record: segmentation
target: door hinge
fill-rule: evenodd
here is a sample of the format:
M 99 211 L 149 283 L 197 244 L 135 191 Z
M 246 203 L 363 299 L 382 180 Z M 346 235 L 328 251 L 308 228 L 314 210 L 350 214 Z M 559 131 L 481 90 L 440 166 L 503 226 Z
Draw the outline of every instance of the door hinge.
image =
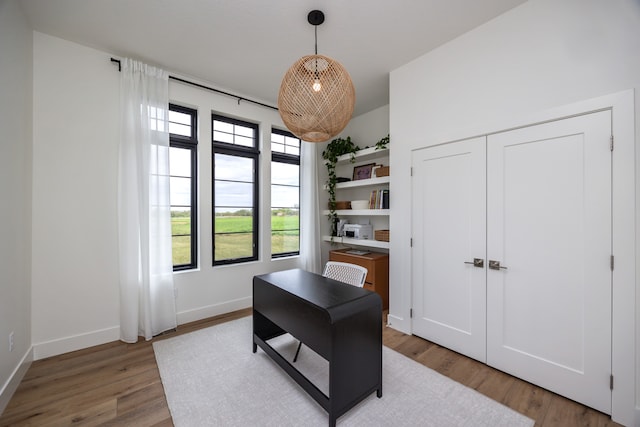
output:
M 414 239 L 410 238 L 410 247 L 413 247 L 413 240 Z
M 610 151 L 613 151 L 614 149 L 614 137 L 615 136 L 611 135 L 610 140 Z
M 614 269 L 614 257 L 612 254 L 610 257 L 610 268 L 612 272 Z
M 614 379 L 613 375 L 610 375 L 610 390 L 613 390 L 614 383 Z
M 410 176 L 413 176 L 413 167 L 410 167 Z
M 413 310 L 411 307 L 410 312 L 410 318 L 414 317 L 413 316 Z

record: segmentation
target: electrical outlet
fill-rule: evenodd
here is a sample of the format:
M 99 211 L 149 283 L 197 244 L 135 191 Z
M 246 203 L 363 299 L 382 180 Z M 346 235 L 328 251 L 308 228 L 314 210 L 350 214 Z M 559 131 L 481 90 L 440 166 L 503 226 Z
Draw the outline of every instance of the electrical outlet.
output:
M 12 331 L 9 335 L 9 351 L 12 352 L 14 347 L 14 332 Z

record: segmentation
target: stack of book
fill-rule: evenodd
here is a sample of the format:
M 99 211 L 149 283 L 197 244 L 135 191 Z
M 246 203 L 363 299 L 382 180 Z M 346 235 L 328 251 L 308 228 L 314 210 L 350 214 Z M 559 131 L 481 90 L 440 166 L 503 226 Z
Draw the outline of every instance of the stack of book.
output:
M 389 189 L 380 189 L 378 190 L 373 190 L 370 195 L 369 206 L 370 209 L 389 209 Z

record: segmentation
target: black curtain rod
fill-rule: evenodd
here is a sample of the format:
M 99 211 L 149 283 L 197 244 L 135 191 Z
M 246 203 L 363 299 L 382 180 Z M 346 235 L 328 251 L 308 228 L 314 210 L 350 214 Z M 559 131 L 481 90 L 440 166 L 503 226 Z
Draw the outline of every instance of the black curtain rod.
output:
M 237 99 L 239 105 L 240 101 L 244 101 L 268 108 L 278 111 L 278 108 L 273 106 L 250 99 L 246 98 L 227 92 L 223 91 L 210 87 L 197 83 L 173 76 L 169 75 L 169 79 L 177 81 L 186 84 L 194 86 L 211 91 L 224 95 L 232 97 Z M 121 70 L 121 61 L 114 58 L 110 58 L 111 62 L 117 63 L 119 68 L 119 73 Z

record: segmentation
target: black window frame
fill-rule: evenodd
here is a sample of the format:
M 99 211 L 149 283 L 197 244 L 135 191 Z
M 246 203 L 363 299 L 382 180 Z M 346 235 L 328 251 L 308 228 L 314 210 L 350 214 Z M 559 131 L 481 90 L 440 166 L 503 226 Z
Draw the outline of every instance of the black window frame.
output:
M 273 168 L 273 162 L 292 164 L 298 165 L 298 187 L 299 191 L 298 196 L 298 202 L 299 217 L 298 226 L 299 238 L 300 240 L 301 226 L 300 220 L 302 207 L 300 201 L 300 171 L 300 158 L 302 147 L 302 140 L 290 132 L 275 128 L 271 128 L 271 133 L 282 135 L 286 137 L 296 138 L 300 141 L 299 154 L 297 155 L 289 154 L 281 152 L 271 152 L 271 162 Z M 271 258 L 274 259 L 300 255 L 300 241 L 299 239 L 298 251 L 283 252 L 274 254 L 273 251 L 273 247 L 270 240 L 271 250 Z M 269 210 L 273 209 L 273 205 L 272 203 Z
M 258 252 L 259 246 L 259 215 L 260 211 L 259 200 L 259 168 L 260 152 L 258 147 L 260 134 L 259 124 L 218 114 L 212 113 L 211 118 L 211 131 L 212 151 L 211 155 L 212 205 L 212 216 L 211 220 L 212 230 L 212 266 L 217 266 L 237 264 L 248 262 L 256 261 L 260 258 Z M 253 205 L 252 228 L 252 255 L 249 257 L 231 258 L 222 260 L 216 260 L 216 250 L 215 245 L 216 231 L 215 227 L 216 207 L 215 182 L 216 178 L 215 171 L 215 157 L 216 153 L 252 159 L 253 163 L 253 193 L 252 197 Z M 254 147 L 249 147 L 214 140 L 214 121 L 219 121 L 240 126 L 252 128 L 254 132 Z
M 170 133 L 170 147 L 172 147 L 190 150 L 191 168 L 191 186 L 190 190 L 191 196 L 191 216 L 190 220 L 191 242 L 190 255 L 191 263 L 178 265 L 173 265 L 173 271 L 180 271 L 198 269 L 198 258 L 197 254 L 198 240 L 198 230 L 197 226 L 198 210 L 197 187 L 197 153 L 198 149 L 197 128 L 197 110 L 175 104 L 169 103 L 169 110 L 189 115 L 191 119 L 191 136 L 189 137 L 182 135 Z M 172 241 L 174 235 L 172 231 Z

